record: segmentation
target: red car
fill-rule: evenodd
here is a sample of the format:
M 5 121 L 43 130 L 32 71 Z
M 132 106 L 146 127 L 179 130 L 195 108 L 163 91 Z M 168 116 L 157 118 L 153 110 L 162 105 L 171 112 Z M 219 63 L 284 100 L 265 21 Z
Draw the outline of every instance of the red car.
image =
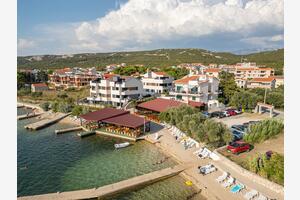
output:
M 247 143 L 242 141 L 238 141 L 230 143 L 227 147 L 227 150 L 232 153 L 237 154 L 242 153 L 240 152 L 250 151 L 250 144 Z
M 228 116 L 232 116 L 237 115 L 236 111 L 233 109 L 227 109 L 226 112 L 230 115 Z

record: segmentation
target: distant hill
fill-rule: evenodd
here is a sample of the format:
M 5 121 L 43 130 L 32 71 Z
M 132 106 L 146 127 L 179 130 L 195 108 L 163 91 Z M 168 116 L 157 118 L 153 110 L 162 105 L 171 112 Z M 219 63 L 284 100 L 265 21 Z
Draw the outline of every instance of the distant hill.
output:
M 155 50 L 146 51 L 126 52 L 98 53 L 89 53 L 66 55 L 50 55 L 17 57 L 18 69 L 28 69 L 35 68 L 52 69 L 66 67 L 97 67 L 98 69 L 102 69 L 107 65 L 125 63 L 128 65 L 143 64 L 146 66 L 170 66 L 182 63 L 189 63 L 196 62 L 206 64 L 212 63 L 223 64 L 234 64 L 242 60 L 248 62 L 253 62 L 275 68 L 276 74 L 282 74 L 282 71 L 284 63 L 284 49 L 275 50 L 256 53 L 245 55 L 237 55 L 232 53 L 220 52 L 214 52 L 202 49 L 159 49 Z

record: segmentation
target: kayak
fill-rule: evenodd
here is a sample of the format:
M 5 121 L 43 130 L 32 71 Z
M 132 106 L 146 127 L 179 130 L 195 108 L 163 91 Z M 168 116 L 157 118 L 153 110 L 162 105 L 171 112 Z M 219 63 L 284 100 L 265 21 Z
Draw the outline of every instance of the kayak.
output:
M 117 149 L 126 147 L 130 145 L 130 143 L 128 142 L 123 142 L 125 143 L 115 144 L 114 143 L 114 147 Z

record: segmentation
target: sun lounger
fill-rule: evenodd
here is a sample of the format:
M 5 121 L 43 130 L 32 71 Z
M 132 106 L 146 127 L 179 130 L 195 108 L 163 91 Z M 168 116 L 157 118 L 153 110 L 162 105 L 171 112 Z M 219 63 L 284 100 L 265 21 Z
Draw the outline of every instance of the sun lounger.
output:
M 229 187 L 234 184 L 235 180 L 234 178 L 230 176 L 228 180 L 223 183 L 222 186 L 225 188 Z
M 212 164 L 210 164 L 200 167 L 198 167 L 200 175 L 201 174 L 206 175 L 211 173 L 217 170 Z
M 203 148 L 199 148 L 199 149 L 192 153 L 195 155 L 197 155 L 203 151 Z
M 202 152 L 198 154 L 199 157 L 203 159 L 209 157 L 210 153 L 205 147 Z
M 233 193 L 237 193 L 241 191 L 241 190 L 245 188 L 245 186 L 243 184 L 239 183 L 237 184 L 236 184 L 233 186 L 232 186 L 230 191 Z
M 255 198 L 257 195 L 258 197 L 258 192 L 255 190 L 251 190 L 251 191 L 246 193 L 244 196 L 245 199 L 247 200 L 251 200 Z
M 226 180 L 229 175 L 229 173 L 227 172 L 222 172 L 224 173 L 215 180 L 219 183 L 220 183 Z
M 267 200 L 270 199 L 265 196 L 261 194 L 260 194 L 256 200 Z

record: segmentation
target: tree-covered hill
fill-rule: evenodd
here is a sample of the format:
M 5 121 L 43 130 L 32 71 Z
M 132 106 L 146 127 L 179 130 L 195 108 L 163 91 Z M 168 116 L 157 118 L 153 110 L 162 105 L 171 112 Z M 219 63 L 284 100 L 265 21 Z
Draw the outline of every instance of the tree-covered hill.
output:
M 51 55 L 18 57 L 17 61 L 19 69 L 26 69 L 39 68 L 44 69 L 68 67 L 96 67 L 101 69 L 110 64 L 116 64 L 125 63 L 128 65 L 142 64 L 149 67 L 155 66 L 160 67 L 176 65 L 182 63 L 192 63 L 194 62 L 206 64 L 212 63 L 221 64 L 234 64 L 242 60 L 248 62 L 253 62 L 275 68 L 277 75 L 282 73 L 284 59 L 284 50 L 282 49 L 257 53 L 246 55 L 239 55 L 223 52 L 214 52 L 201 49 L 159 49 L 157 50 L 146 51 L 126 52 L 100 53 L 90 53 L 67 55 Z

